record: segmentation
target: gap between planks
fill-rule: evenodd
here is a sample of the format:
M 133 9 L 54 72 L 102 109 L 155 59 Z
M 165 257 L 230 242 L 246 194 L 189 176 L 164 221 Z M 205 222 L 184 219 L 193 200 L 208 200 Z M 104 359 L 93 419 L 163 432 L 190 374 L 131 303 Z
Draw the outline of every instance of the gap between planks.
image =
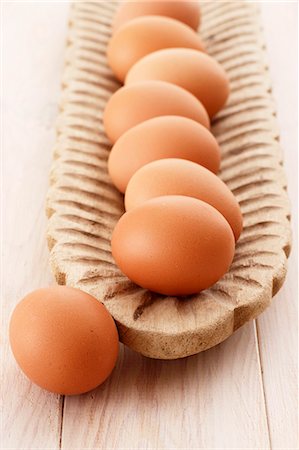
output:
M 59 408 L 60 406 L 60 417 L 59 440 L 59 449 L 62 449 L 62 442 L 63 428 L 64 410 L 65 401 L 65 397 L 66 396 L 62 395 L 60 397 Z
M 260 377 L 260 381 L 262 393 L 262 397 L 263 401 L 267 427 L 268 433 L 269 444 L 269 448 L 272 450 L 272 443 L 270 426 L 269 422 L 269 418 L 267 401 L 265 389 L 265 382 L 263 374 L 263 370 L 261 354 L 260 345 L 260 338 L 258 321 L 255 319 L 253 324 L 254 334 L 255 344 L 256 342 L 257 361 Z

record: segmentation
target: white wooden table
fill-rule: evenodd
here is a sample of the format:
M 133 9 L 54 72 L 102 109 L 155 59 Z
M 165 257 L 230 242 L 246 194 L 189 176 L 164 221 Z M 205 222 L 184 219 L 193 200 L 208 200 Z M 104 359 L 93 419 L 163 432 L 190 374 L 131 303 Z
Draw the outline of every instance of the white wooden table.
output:
M 44 208 L 59 95 L 69 3 L 65 2 L 24 2 L 7 1 L 3 7 L 3 137 L 2 141 L 4 170 L 2 206 L 4 214 L 4 249 L 2 295 L 3 299 L 3 328 L 2 351 L 3 361 L 1 449 L 9 449 L 202 449 L 297 449 L 297 243 L 295 235 L 286 283 L 273 302 L 272 306 L 254 322 L 249 323 L 222 344 L 196 356 L 176 361 L 155 361 L 144 358 L 126 348 L 122 348 L 118 364 L 109 380 L 97 390 L 83 396 L 67 398 L 45 392 L 29 382 L 16 366 L 8 346 L 7 331 L 10 314 L 17 302 L 31 290 L 54 283 L 49 267 L 45 233 L 47 223 Z M 275 99 L 277 103 L 282 142 L 293 210 L 293 228 L 297 229 L 296 203 L 297 159 L 297 2 L 261 2 Z

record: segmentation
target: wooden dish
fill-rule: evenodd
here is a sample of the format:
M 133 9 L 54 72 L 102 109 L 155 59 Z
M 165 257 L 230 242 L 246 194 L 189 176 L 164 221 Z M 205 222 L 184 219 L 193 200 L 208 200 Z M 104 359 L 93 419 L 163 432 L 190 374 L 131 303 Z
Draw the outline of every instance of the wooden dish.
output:
M 73 286 L 88 292 L 103 302 L 115 319 L 122 343 L 151 358 L 172 359 L 184 357 L 207 349 L 221 342 L 247 321 L 254 318 L 264 310 L 283 283 L 286 273 L 286 262 L 290 249 L 290 213 L 273 102 L 257 5 L 241 2 L 203 2 L 202 7 L 202 18 L 201 34 L 208 52 L 222 64 L 230 77 L 231 93 L 228 104 L 215 118 L 212 129 L 222 149 L 221 177 L 237 197 L 244 216 L 244 230 L 237 245 L 235 257 L 229 273 L 209 289 L 199 294 L 184 298 L 164 297 L 142 289 L 128 280 L 115 265 L 110 250 L 110 239 L 113 228 L 123 212 L 123 198 L 112 185 L 107 173 L 107 162 L 110 146 L 103 129 L 102 114 L 108 98 L 119 86 L 107 65 L 105 53 L 111 30 L 111 22 L 117 6 L 115 2 L 89 3 L 78 2 L 71 5 L 71 11 L 57 137 L 47 203 L 47 213 L 49 217 L 48 239 L 51 265 L 58 283 Z

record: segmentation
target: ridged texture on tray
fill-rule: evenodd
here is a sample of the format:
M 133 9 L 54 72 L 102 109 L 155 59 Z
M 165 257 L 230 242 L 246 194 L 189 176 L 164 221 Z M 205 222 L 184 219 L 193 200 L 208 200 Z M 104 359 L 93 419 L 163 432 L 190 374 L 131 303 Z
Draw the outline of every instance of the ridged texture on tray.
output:
M 106 101 L 119 86 L 107 65 L 105 53 L 111 30 L 110 24 L 117 7 L 116 3 L 79 3 L 72 4 L 60 112 L 58 120 L 58 134 L 50 180 L 47 210 L 49 217 L 48 241 L 51 252 L 51 264 L 58 283 L 72 285 L 91 293 L 104 303 L 116 320 L 122 342 L 145 355 L 156 358 L 171 359 L 197 353 L 221 342 L 247 321 L 254 318 L 268 306 L 273 296 L 282 285 L 286 271 L 286 258 L 290 249 L 289 208 L 273 100 L 256 5 L 243 2 L 207 2 L 202 4 L 203 17 L 201 34 L 209 53 L 221 63 L 229 75 L 231 86 L 231 94 L 228 105 L 214 120 L 213 131 L 221 146 L 222 154 L 221 177 L 231 189 L 240 203 L 244 217 L 244 230 L 238 243 L 231 270 L 214 286 L 198 295 L 180 299 L 153 294 L 138 287 L 123 276 L 115 265 L 110 250 L 110 239 L 115 223 L 123 212 L 123 198 L 111 184 L 107 172 L 107 162 L 110 146 L 103 129 L 102 114 Z

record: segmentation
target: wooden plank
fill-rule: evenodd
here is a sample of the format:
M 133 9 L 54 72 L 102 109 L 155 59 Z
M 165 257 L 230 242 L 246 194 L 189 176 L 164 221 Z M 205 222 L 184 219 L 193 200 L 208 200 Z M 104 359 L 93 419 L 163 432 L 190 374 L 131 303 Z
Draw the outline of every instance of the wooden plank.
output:
M 145 359 L 128 349 L 123 348 L 117 367 L 112 376 L 103 386 L 91 393 L 81 397 L 65 398 L 62 434 L 62 448 L 111 448 L 115 449 L 164 448 L 228 448 L 269 448 L 269 440 L 258 356 L 253 322 L 240 330 L 229 340 L 208 352 L 183 360 L 170 362 Z
M 105 445 L 110 448 L 171 448 L 236 448 L 261 447 L 266 448 L 268 444 L 262 395 L 261 391 L 252 325 L 248 325 L 223 344 L 207 352 L 184 360 L 170 362 L 145 359 L 127 349 L 123 352 L 116 370 L 107 384 L 90 395 L 83 397 L 66 399 L 62 444 L 63 448 L 101 447 Z M 82 431 L 73 435 L 80 422 Z M 83 420 L 88 420 L 88 433 L 86 433 L 87 426 L 82 426 Z M 113 433 L 110 427 L 113 422 Z
M 59 448 L 61 420 L 61 400 L 58 395 L 50 394 L 31 384 L 17 367 L 10 350 L 7 337 L 9 317 L 15 305 L 28 292 L 40 286 L 46 286 L 53 281 L 48 264 L 48 253 L 45 240 L 46 221 L 44 210 L 44 202 L 48 181 L 48 175 L 54 138 L 54 123 L 57 112 L 57 103 L 60 85 L 60 69 L 64 56 L 64 40 L 68 5 L 50 5 L 39 3 L 26 4 L 18 3 L 6 3 L 3 8 L 4 40 L 3 65 L 5 68 L 3 80 L 3 104 L 4 128 L 3 141 L 4 155 L 3 207 L 4 215 L 3 232 L 5 243 L 4 254 L 2 295 L 4 300 L 3 315 L 3 367 L 5 368 L 1 385 L 3 415 L 2 413 L 1 448 L 20 448 L 24 449 Z
M 109 380 L 97 390 L 83 396 L 65 398 L 62 441 L 62 448 L 83 449 L 101 448 L 118 449 L 166 449 L 175 448 L 196 449 L 203 448 L 240 449 L 244 448 L 264 449 L 269 448 L 268 435 L 259 368 L 252 323 L 245 326 L 226 341 L 210 350 L 182 360 L 164 361 L 147 359 L 127 348 L 123 348 L 117 366 Z
M 298 295 L 298 250 L 298 212 L 297 207 L 298 203 L 297 192 L 298 174 L 296 170 L 298 166 L 298 149 L 297 126 L 298 121 L 297 104 L 298 93 L 296 91 L 298 72 L 297 62 L 298 42 L 297 38 L 298 22 L 297 18 L 298 8 L 297 2 L 292 3 L 280 2 L 263 2 L 262 7 L 263 19 L 271 76 L 273 84 L 273 92 L 277 105 L 282 147 L 284 151 L 284 163 L 287 173 L 288 189 L 292 205 L 293 249 L 288 264 L 288 272 L 286 283 L 273 302 L 273 306 L 258 318 L 258 329 L 265 393 L 272 447 L 274 449 L 285 449 L 298 448 L 298 339 L 298 309 L 297 305 Z

